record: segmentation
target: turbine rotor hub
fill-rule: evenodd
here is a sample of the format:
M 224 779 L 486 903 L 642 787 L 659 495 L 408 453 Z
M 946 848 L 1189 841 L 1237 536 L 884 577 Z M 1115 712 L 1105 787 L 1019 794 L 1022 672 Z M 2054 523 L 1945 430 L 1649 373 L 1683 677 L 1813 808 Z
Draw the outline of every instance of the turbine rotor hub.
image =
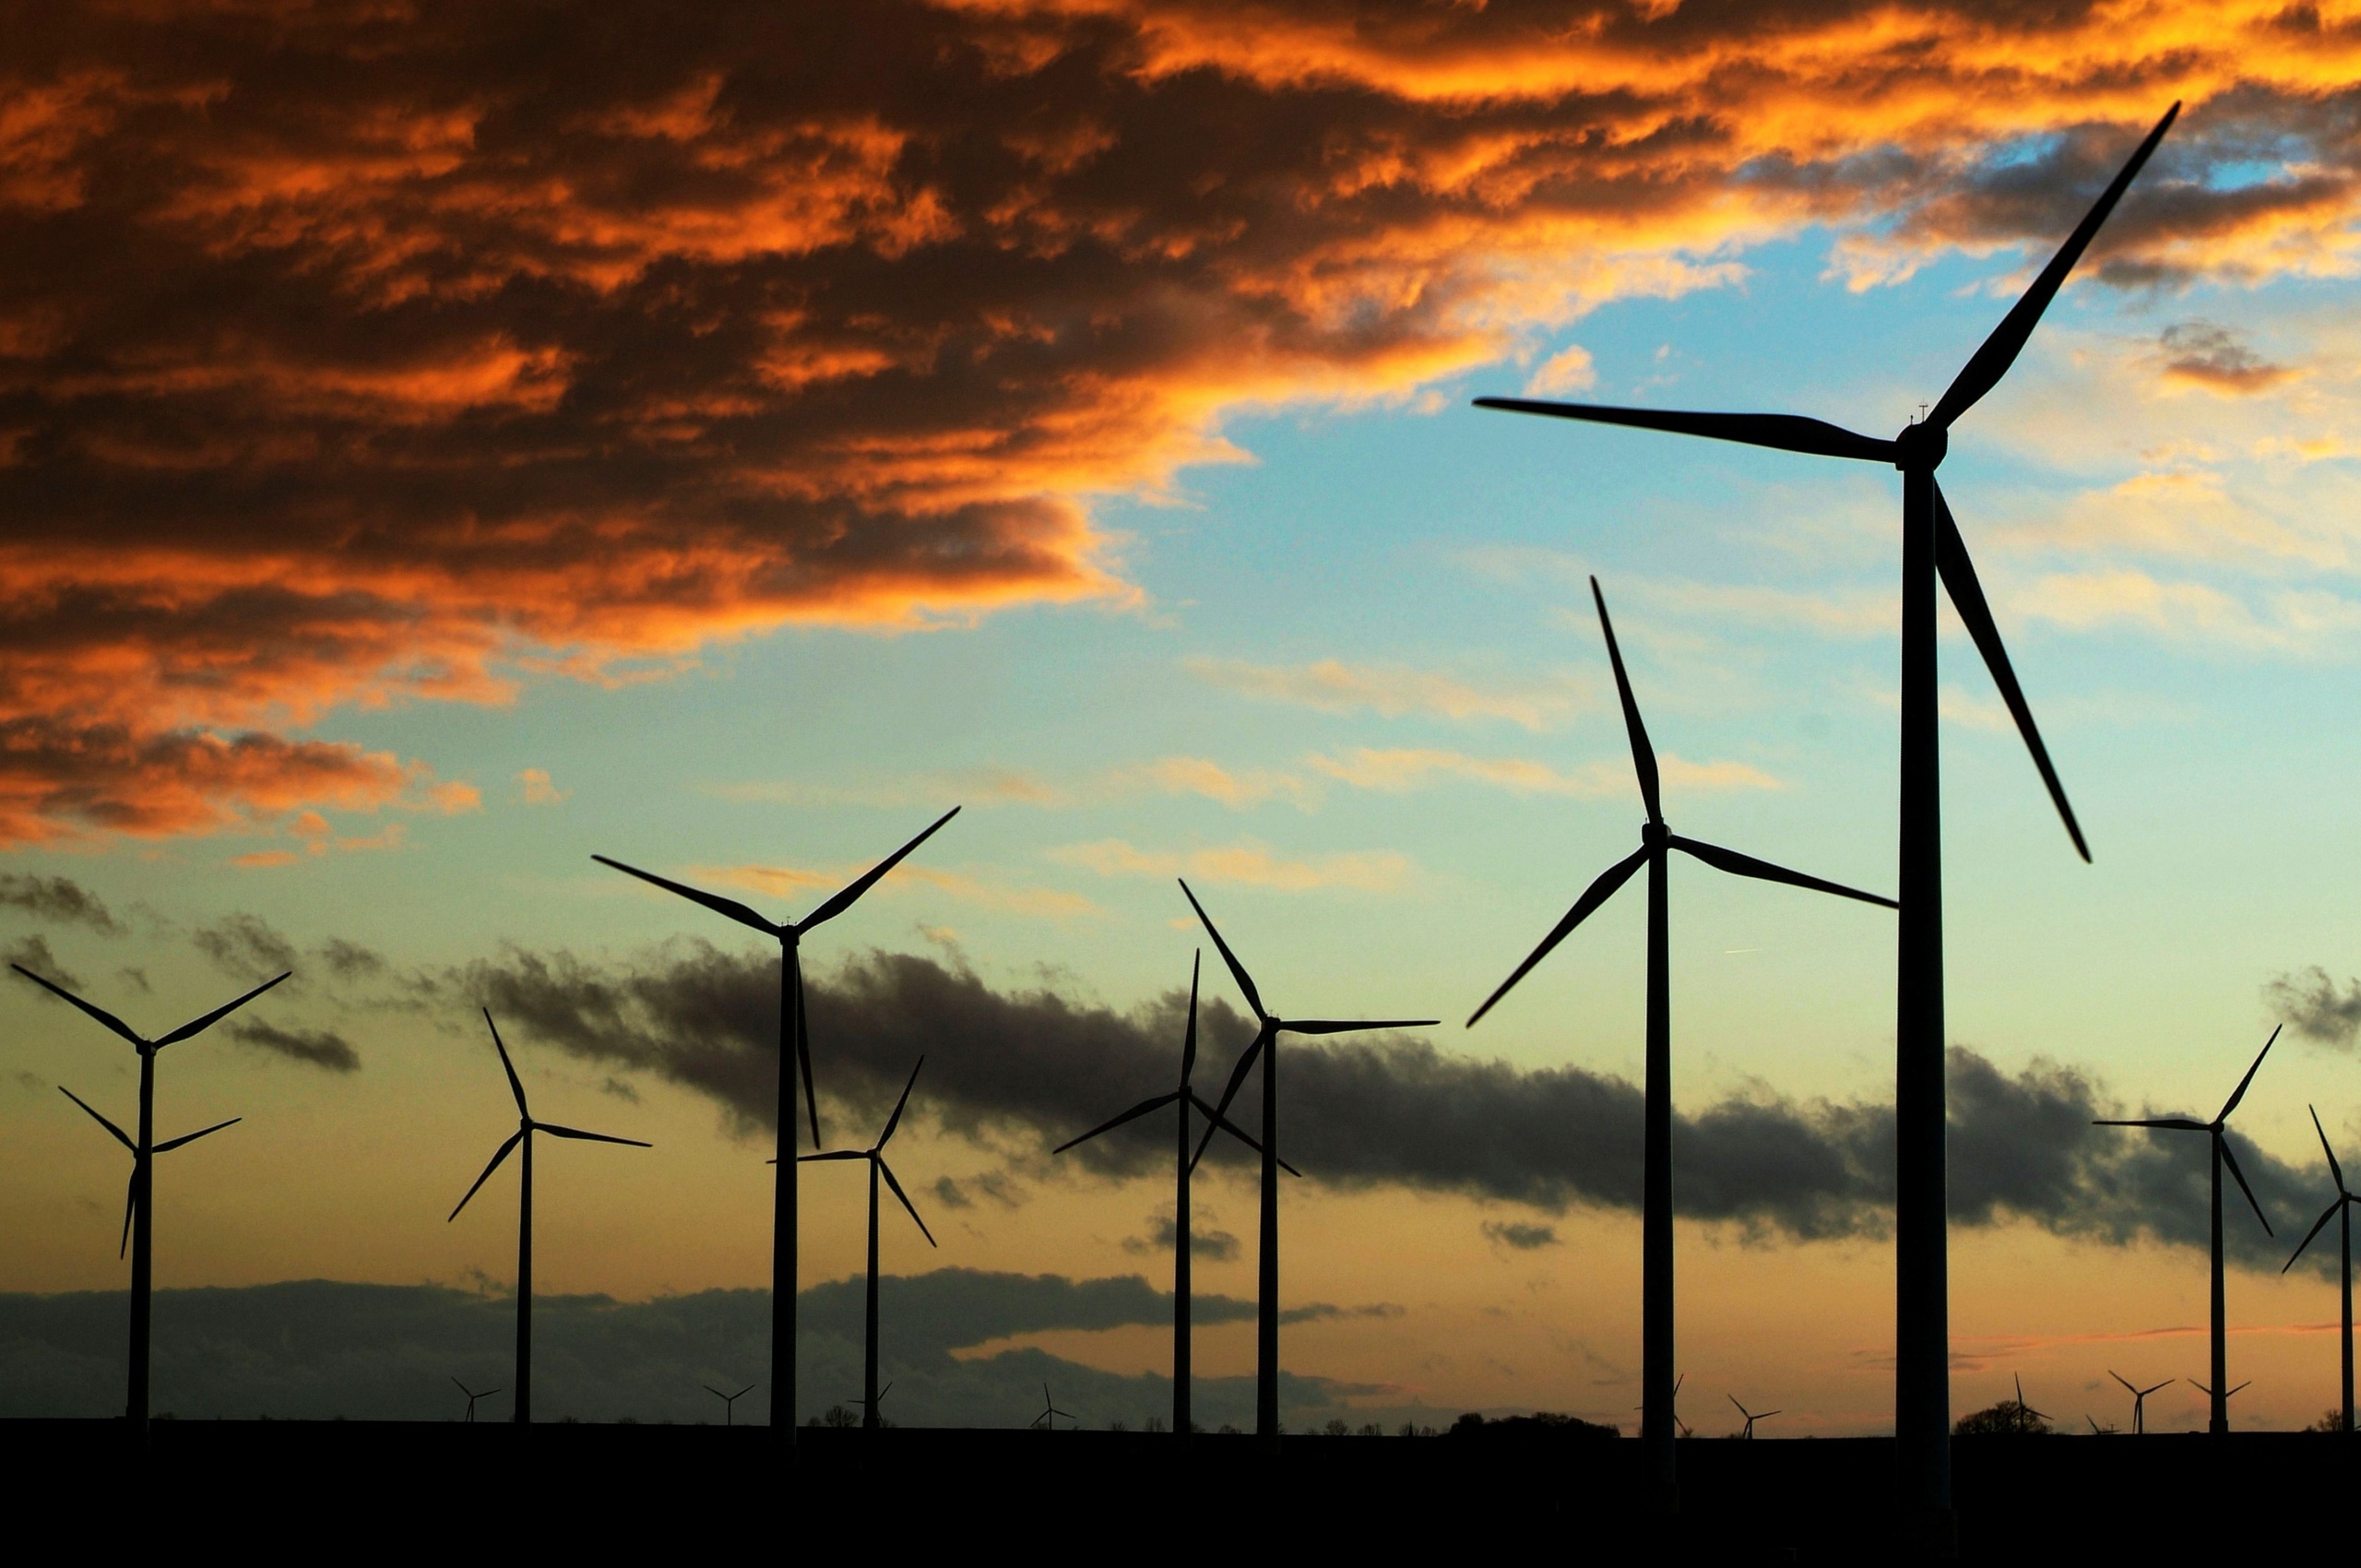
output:
M 1894 465 L 1900 470 L 1933 472 L 1947 456 L 1948 442 L 1947 429 L 1926 422 L 1913 422 L 1896 435 Z
M 1651 821 L 1643 823 L 1641 829 L 1643 844 L 1652 849 L 1661 849 L 1670 836 L 1667 824 Z

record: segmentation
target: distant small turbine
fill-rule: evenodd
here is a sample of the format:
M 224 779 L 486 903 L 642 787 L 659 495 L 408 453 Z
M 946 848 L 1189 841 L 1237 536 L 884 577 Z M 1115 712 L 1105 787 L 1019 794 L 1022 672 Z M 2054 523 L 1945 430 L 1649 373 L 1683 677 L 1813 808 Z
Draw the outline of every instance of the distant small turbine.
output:
M 1750 1441 L 1754 1435 L 1754 1426 L 1757 1421 L 1783 1413 L 1777 1409 L 1762 1412 L 1750 1412 L 1732 1396 L 1729 1396 L 1731 1401 L 1744 1418 L 1746 1423 L 1740 1437 Z
M 473 1391 L 454 1376 L 451 1380 L 466 1396 L 468 1402 L 463 1420 L 466 1424 L 474 1424 L 476 1418 L 476 1404 L 479 1399 L 495 1395 L 503 1390 L 497 1387 L 483 1391 Z
M 1262 1146 L 1223 1117 L 1193 1089 L 1191 1080 L 1197 1051 L 1198 966 L 1192 957 L 1192 976 L 1178 1088 L 1146 1100 L 1051 1150 L 1056 1155 L 1170 1104 L 1178 1104 L 1176 1200 L 1172 1431 L 1185 1443 L 1192 1430 L 1192 1302 L 1191 1111 L 1192 1108 L 1259 1154 Z M 1297 1175 L 1294 1168 L 1281 1161 L 1281 1167 Z
M 1043 1387 L 1045 1404 L 1043 1411 L 1029 1423 L 1029 1428 L 1054 1431 L 1054 1418 L 1062 1417 L 1078 1424 L 1078 1418 L 1055 1407 L 1046 1382 Z
M 2169 1379 L 2145 1389 L 2139 1388 L 2110 1369 L 2109 1375 L 2134 1396 L 2134 1435 L 2144 1435 L 2144 1398 L 2168 1385 L 2176 1379 Z
M 138 1131 L 136 1141 L 68 1091 L 68 1095 L 130 1150 L 134 1158 L 126 1218 L 131 1265 L 129 1340 L 127 1379 L 127 1418 L 135 1434 L 144 1440 L 148 1427 L 152 1264 L 153 1157 L 233 1123 L 225 1122 L 158 1146 L 153 1140 L 155 1056 L 165 1047 L 193 1037 L 291 977 L 285 972 L 220 1007 L 152 1040 L 136 1033 L 119 1018 L 22 967 L 11 964 L 18 973 L 63 999 L 131 1044 L 139 1058 Z
M 2252 1380 L 2242 1382 L 2216 1396 L 2213 1388 L 2191 1378 L 2192 1384 L 2210 1396 L 2214 1411 L 2225 1410 L 2227 1400 L 2250 1384 Z M 2224 1427 L 2211 1430 L 2226 1430 L 2226 1421 Z
M 797 1144 L 793 1111 L 800 1081 L 814 1148 L 822 1146 L 812 1075 L 800 943 L 817 927 L 843 913 L 959 811 L 955 806 L 884 860 L 823 902 L 801 921 L 773 922 L 742 902 L 672 881 L 599 854 L 593 860 L 666 890 L 777 940 L 781 952 L 778 1068 L 775 1102 L 778 1153 L 791 1155 Z M 770 1411 L 777 1440 L 792 1447 L 797 1441 L 795 1376 L 799 1204 L 797 1161 L 776 1158 L 772 1253 Z
M 530 1115 L 525 1092 L 487 1008 L 483 1012 L 519 1112 L 518 1130 L 501 1145 L 485 1169 L 445 1221 L 452 1222 L 505 1159 L 521 1146 L 519 1227 L 513 1421 L 519 1425 L 530 1423 L 533 1179 L 533 1133 L 541 1132 L 564 1138 L 651 1148 L 651 1144 L 536 1121 Z
M 721 1399 L 725 1405 L 725 1427 L 734 1426 L 734 1404 L 736 1399 L 742 1396 L 756 1385 L 749 1384 L 734 1393 L 726 1393 L 710 1385 L 703 1385 L 707 1392 Z
M 883 1157 L 882 1150 L 895 1134 L 925 1057 L 920 1056 L 878 1141 L 865 1151 L 841 1150 L 800 1156 L 804 1162 L 865 1159 L 870 1164 L 864 1360 L 863 1428 L 870 1431 L 880 1427 L 878 1406 L 883 1395 L 878 1386 L 879 1355 L 879 1180 L 882 1176 L 932 1247 L 938 1245 Z
M 2012 1373 L 2016 1396 L 2015 1400 L 2018 1420 L 2021 1427 L 2029 1430 L 2034 1420 L 2047 1420 L 2051 1419 L 2045 1413 L 2035 1409 L 2026 1403 L 2023 1391 L 2021 1374 Z
M 2339 1195 L 2323 1213 L 2283 1268 L 2284 1275 L 2302 1254 L 2331 1217 L 2339 1218 L 2341 1243 L 2342 1334 L 2342 1431 L 2349 1434 L 2355 1431 L 2355 1400 L 2353 1281 L 2350 1208 L 2359 1199 L 2345 1186 L 2340 1166 L 2320 1125 L 2315 1108 L 2310 1111 Z
M 2226 1384 L 2226 1361 L 2222 1172 L 2225 1164 L 2269 1236 L 2274 1233 L 2226 1142 L 2226 1118 L 2237 1108 L 2281 1029 L 2276 1027 L 2263 1048 L 2217 1116 L 2208 1123 L 2186 1118 L 2101 1119 L 2093 1124 L 2207 1133 L 2211 1149 L 2211 1374 L 2215 1389 Z M 2226 1394 L 2213 1395 L 2208 1431 L 2217 1434 L 2227 1433 Z
M 1433 1019 L 1347 1021 L 1283 1018 L 1267 1011 L 1252 980 L 1183 880 L 1181 889 L 1213 940 L 1257 1020 L 1258 1031 L 1239 1059 L 1212 1116 L 1219 1123 L 1260 1055 L 1262 1062 L 1260 1223 L 1257 1317 L 1257 1433 L 1269 1455 L 1276 1454 L 1280 1436 L 1278 1411 L 1279 1342 L 1278 1147 L 1278 1037 L 1282 1032 L 1320 1035 L 1432 1025 Z M 1209 1123 L 1191 1162 L 1201 1159 L 1216 1129 Z

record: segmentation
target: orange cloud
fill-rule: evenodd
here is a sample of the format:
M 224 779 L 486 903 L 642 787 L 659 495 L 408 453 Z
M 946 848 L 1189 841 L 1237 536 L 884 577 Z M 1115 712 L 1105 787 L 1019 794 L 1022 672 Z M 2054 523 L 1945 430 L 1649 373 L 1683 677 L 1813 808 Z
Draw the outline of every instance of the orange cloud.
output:
M 1220 422 L 1239 408 L 1406 399 L 1438 379 L 1541 350 L 1543 335 L 1606 300 L 1729 284 L 1745 246 L 1817 222 L 1839 234 L 1841 274 L 1873 286 L 1952 248 L 1985 253 L 2055 237 L 2132 133 L 2177 95 L 2193 105 L 2157 168 L 2101 241 L 2100 275 L 2122 280 L 2349 274 L 2361 265 L 2355 156 L 2338 106 L 2361 61 L 2351 6 L 2115 0 L 2081 6 L 1494 2 L 1478 7 L 1316 0 L 1219 5 L 1108 0 L 721 6 L 691 29 L 648 0 L 604 0 L 594 25 L 520 31 L 504 8 L 423 0 L 396 28 L 366 4 L 261 10 L 160 0 L 131 9 L 53 8 L 0 68 L 0 842 L 98 832 L 200 833 L 413 789 L 402 769 L 295 733 L 326 712 L 407 699 L 500 702 L 527 678 L 628 679 L 681 668 L 706 644 L 799 623 L 887 628 L 958 624 L 1011 604 L 1130 594 L 1086 509 L 1094 493 L 1162 491 L 1180 465 L 1236 459 Z M 2250 386 L 2265 369 L 2213 352 L 2181 373 Z M 1564 348 L 1535 373 L 1548 386 L 1580 386 L 1586 362 Z

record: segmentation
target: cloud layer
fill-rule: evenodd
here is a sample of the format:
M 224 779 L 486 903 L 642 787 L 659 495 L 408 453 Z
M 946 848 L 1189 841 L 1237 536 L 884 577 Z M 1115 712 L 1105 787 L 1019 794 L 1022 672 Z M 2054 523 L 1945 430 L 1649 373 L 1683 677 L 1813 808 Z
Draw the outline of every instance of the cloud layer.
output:
M 1541 332 L 1607 299 L 1729 282 L 1742 246 L 1813 221 L 1838 231 L 1837 272 L 1862 288 L 1904 277 L 1935 253 L 2049 242 L 2165 101 L 2193 99 L 2184 127 L 2100 244 L 2099 274 L 2123 282 L 2353 270 L 2352 30 L 2316 7 L 1625 3 L 1135 5 L 722 4 L 691 28 L 649 0 L 516 10 L 456 4 L 238 8 L 166 2 L 135 8 L 49 7 L 15 30 L 0 82 L 0 200 L 12 236 L 0 275 L 0 841 L 287 827 L 309 814 L 464 807 L 424 762 L 301 734 L 322 713 L 407 697 L 498 702 L 522 679 L 662 672 L 709 643 L 793 622 L 936 624 L 1012 603 L 1128 593 L 1086 508 L 1093 492 L 1158 490 L 1180 464 L 1227 458 L 1224 412 L 1293 399 L 1399 399 L 1457 372 L 1536 349 Z M 2182 374 L 2250 381 L 2265 368 L 2196 337 L 2173 349 Z M 313 817 L 304 848 L 371 844 Z

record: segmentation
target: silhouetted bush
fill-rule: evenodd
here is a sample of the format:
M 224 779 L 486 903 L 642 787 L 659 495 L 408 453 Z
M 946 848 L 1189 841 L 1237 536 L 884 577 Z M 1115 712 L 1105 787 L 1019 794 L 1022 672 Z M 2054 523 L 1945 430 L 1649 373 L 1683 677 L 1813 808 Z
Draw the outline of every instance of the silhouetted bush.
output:
M 1620 1437 L 1619 1426 L 1593 1422 L 1567 1414 L 1538 1411 L 1530 1416 L 1514 1416 L 1488 1420 L 1475 1411 L 1464 1414 L 1453 1423 L 1447 1436 L 1481 1438 L 1489 1441 L 1588 1441 Z
M 1962 1418 L 1955 1425 L 1956 1435 L 2031 1436 L 2051 1435 L 2053 1428 L 2047 1420 L 2014 1399 L 2009 1399 Z

